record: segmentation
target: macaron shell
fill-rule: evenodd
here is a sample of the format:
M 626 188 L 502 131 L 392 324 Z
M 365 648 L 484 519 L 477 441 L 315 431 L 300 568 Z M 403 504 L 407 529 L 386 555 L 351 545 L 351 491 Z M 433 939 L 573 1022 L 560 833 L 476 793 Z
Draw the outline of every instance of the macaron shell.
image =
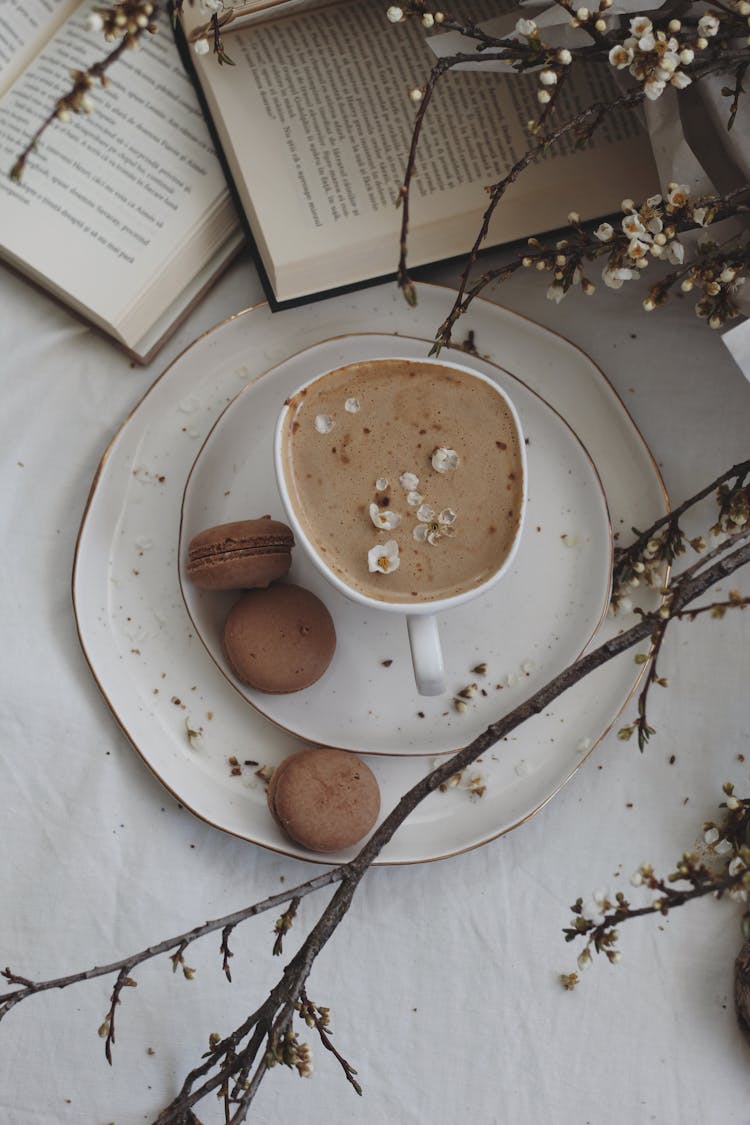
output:
M 291 566 L 291 550 L 269 550 L 250 549 L 243 551 L 234 551 L 227 555 L 204 559 L 197 563 L 188 563 L 187 574 L 191 581 L 201 589 L 220 590 L 265 588 L 273 582 L 285 577 Z
M 264 589 L 250 590 L 236 603 L 227 617 L 224 630 L 224 651 L 231 669 L 242 682 L 264 693 L 277 694 L 291 693 L 309 687 L 324 674 L 334 655 L 336 643 L 335 629 L 329 612 L 321 600 L 310 591 L 289 583 L 281 583 Z
M 294 544 L 293 534 L 287 525 L 268 517 L 252 520 L 236 521 L 209 528 L 193 537 L 189 544 L 186 572 L 190 580 L 200 588 L 212 590 L 251 588 L 263 588 L 286 575 L 291 567 L 291 550 Z
M 269 807 L 274 818 L 294 841 L 314 852 L 333 852 L 350 847 L 364 838 L 376 822 L 380 809 L 380 793 L 376 778 L 368 766 L 352 753 L 325 748 L 312 748 L 302 750 L 284 759 L 274 772 L 267 793 Z

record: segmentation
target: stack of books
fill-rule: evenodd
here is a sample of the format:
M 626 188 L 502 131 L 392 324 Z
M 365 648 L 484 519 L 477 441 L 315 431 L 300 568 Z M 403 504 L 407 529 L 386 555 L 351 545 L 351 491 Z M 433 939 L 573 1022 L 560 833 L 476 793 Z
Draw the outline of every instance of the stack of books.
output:
M 168 34 L 144 37 L 140 50 L 127 51 L 109 72 L 110 85 L 92 90 L 94 112 L 52 125 L 29 160 L 20 184 L 0 176 L 0 256 L 116 339 L 136 358 L 146 363 L 249 236 L 270 302 L 275 308 L 393 276 L 398 261 L 401 214 L 397 204 L 417 108 L 409 93 L 424 82 L 435 59 L 418 20 L 392 25 L 377 0 L 257 0 L 222 29 L 224 46 L 234 65 L 219 65 L 213 54 L 193 50 L 208 16 L 187 3 L 177 27 L 178 51 Z M 472 246 L 487 204 L 486 187 L 501 178 L 528 146 L 527 121 L 536 114 L 536 77 L 473 73 L 451 73 L 441 80 L 425 119 L 412 187 L 408 258 L 411 267 L 460 256 Z M 633 114 L 614 115 L 586 149 L 557 151 L 527 169 L 510 190 L 493 218 L 488 247 L 564 226 L 569 208 L 590 219 L 617 210 L 624 190 L 635 198 L 655 191 L 656 177 L 647 136 Z M 0 13 L 0 163 L 8 171 L 54 103 L 70 86 L 70 69 L 82 69 L 104 54 L 101 36 L 86 29 L 91 0 L 29 0 Z M 600 72 L 569 80 L 559 111 L 562 115 L 610 93 Z M 469 8 L 475 21 L 498 14 L 497 0 L 476 0 Z

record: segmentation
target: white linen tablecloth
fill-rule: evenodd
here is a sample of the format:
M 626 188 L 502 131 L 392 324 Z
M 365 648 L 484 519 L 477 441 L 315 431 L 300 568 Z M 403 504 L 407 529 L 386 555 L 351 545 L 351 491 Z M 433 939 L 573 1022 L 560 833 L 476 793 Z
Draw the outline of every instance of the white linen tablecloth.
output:
M 717 815 L 724 780 L 750 793 L 747 614 L 676 628 L 662 660 L 671 685 L 653 699 L 651 719 L 658 732 L 644 754 L 610 734 L 557 798 L 520 828 L 477 851 L 438 863 L 370 871 L 340 928 L 315 965 L 307 992 L 331 1010 L 336 1046 L 358 1070 L 365 1094 L 359 1100 L 310 1031 L 316 1073 L 308 1082 L 279 1067 L 265 1079 L 249 1120 L 279 1122 L 445 1125 L 472 1119 L 485 1125 L 610 1125 L 750 1122 L 750 1047 L 737 1029 L 732 1002 L 732 965 L 741 941 L 737 904 L 701 900 L 658 923 L 649 918 L 621 926 L 621 964 L 597 959 L 573 994 L 561 989 L 558 974 L 575 968 L 576 951 L 561 938 L 576 896 L 618 889 L 643 860 L 665 872 L 702 835 L 702 822 Z M 6 271 L 0 272 L 2 645 L 0 649 L 0 964 L 33 979 L 66 974 L 117 958 L 307 878 L 318 869 L 224 835 L 183 811 L 145 767 L 111 716 L 78 647 L 69 584 L 76 534 L 97 463 L 115 430 L 170 359 L 207 327 L 262 298 L 248 258 L 233 266 L 150 369 L 141 369 L 44 295 Z M 114 1067 L 107 1066 L 97 1030 L 108 1009 L 111 978 L 28 999 L 0 1023 L 0 1125 L 135 1125 L 154 1118 L 201 1055 L 212 1031 L 227 1033 L 267 994 L 282 966 L 271 954 L 273 914 L 245 923 L 233 936 L 232 985 L 222 975 L 216 935 L 190 948 L 186 961 L 198 970 L 193 982 L 173 973 L 166 956 L 141 968 L 118 1011 Z M 750 452 L 750 387 L 719 340 L 680 300 L 649 316 L 640 311 L 640 291 L 576 293 L 557 307 L 545 299 L 545 280 L 528 271 L 495 298 L 568 336 L 604 368 L 654 452 L 675 502 Z M 285 950 L 292 952 L 326 900 L 326 891 L 305 899 Z M 224 1120 L 218 1102 L 197 1109 L 203 1121 Z M 443 269 L 431 277 L 451 284 L 456 271 Z

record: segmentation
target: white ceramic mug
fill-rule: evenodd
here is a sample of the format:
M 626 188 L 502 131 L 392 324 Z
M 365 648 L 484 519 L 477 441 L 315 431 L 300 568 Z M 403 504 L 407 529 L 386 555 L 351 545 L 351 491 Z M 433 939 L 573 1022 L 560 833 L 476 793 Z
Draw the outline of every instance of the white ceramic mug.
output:
M 295 511 L 285 479 L 283 449 L 284 424 L 290 407 L 286 403 L 280 412 L 274 436 L 274 460 L 277 482 L 289 522 L 293 529 L 296 540 L 322 575 L 341 593 L 350 600 L 376 610 L 405 616 L 417 689 L 421 695 L 432 696 L 442 694 L 446 689 L 445 667 L 438 627 L 438 615 L 448 610 L 456 609 L 483 594 L 503 576 L 512 564 L 522 533 L 526 508 L 527 470 L 524 438 L 517 412 L 505 392 L 490 378 L 462 364 L 434 359 L 419 359 L 419 363 L 461 371 L 491 386 L 503 401 L 516 427 L 522 475 L 521 502 L 514 539 L 500 566 L 484 581 L 472 589 L 447 597 L 426 602 L 390 602 L 372 598 L 350 587 L 325 563 L 307 535 Z M 323 372 L 309 380 L 289 396 L 289 401 L 330 372 Z M 414 356 L 389 358 L 393 362 L 415 360 Z M 373 363 L 382 357 L 372 357 Z

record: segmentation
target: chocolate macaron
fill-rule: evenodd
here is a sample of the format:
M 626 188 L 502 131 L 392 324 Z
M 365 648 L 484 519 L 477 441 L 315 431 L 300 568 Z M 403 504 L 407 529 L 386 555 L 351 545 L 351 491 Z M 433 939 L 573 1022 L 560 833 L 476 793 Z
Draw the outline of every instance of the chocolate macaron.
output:
M 380 810 L 380 794 L 377 780 L 368 766 L 350 752 L 325 748 L 309 748 L 297 752 L 284 759 L 274 771 L 267 792 L 268 804 L 273 817 L 291 839 L 312 851 L 331 852 L 348 848 L 360 841 L 375 824 Z
M 332 618 L 324 603 L 310 591 L 288 582 L 246 592 L 234 606 L 226 619 L 224 631 L 224 650 L 231 669 L 242 682 L 262 692 L 277 694 L 299 691 L 315 683 L 328 668 L 335 651 L 336 637 Z
M 291 552 L 294 542 L 292 531 L 283 523 L 265 516 L 257 519 L 238 521 L 217 525 L 194 536 L 189 545 L 186 571 L 189 579 L 198 587 L 211 590 L 221 590 L 265 587 L 288 573 L 291 563 Z

